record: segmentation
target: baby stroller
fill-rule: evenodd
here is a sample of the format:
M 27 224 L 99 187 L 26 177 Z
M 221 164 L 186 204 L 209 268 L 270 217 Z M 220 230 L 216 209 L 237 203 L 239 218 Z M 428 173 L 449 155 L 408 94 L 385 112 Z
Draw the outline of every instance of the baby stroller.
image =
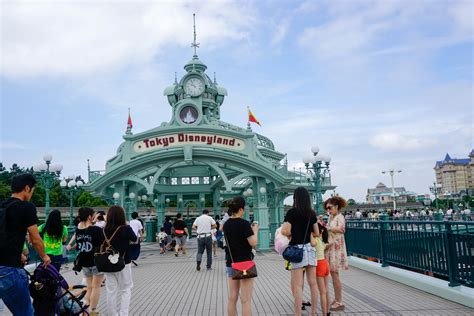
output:
M 84 286 L 75 286 L 70 290 L 66 281 L 59 273 L 54 266 L 50 264 L 46 267 L 41 264 L 35 270 L 32 275 L 30 273 L 30 282 L 29 286 L 30 294 L 33 299 L 33 306 L 35 311 L 35 315 L 40 316 L 52 316 L 67 315 L 72 316 L 89 315 L 81 300 L 85 295 Z M 80 289 L 80 293 L 75 291 Z

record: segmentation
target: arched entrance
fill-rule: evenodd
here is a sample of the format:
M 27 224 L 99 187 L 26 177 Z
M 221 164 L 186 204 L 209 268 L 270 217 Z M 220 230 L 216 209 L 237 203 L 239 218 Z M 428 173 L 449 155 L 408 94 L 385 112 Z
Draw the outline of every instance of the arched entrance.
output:
M 250 127 L 243 128 L 229 124 L 220 120 L 220 108 L 227 94 L 227 90 L 208 77 L 204 71 L 208 68 L 194 55 L 191 61 L 185 65 L 186 74 L 171 86 L 165 89 L 164 93 L 172 110 L 171 120 L 153 129 L 137 134 L 133 134 L 130 126 L 123 137 L 124 141 L 118 148 L 116 155 L 107 161 L 105 172 L 90 172 L 90 181 L 85 188 L 103 197 L 119 196 L 117 203 L 124 206 L 128 203 L 136 203 L 126 198 L 132 192 L 138 196 L 145 195 L 155 202 L 159 227 L 163 223 L 167 201 L 175 201 L 179 212 L 183 213 L 189 201 L 194 201 L 198 208 L 203 208 L 206 201 L 212 200 L 212 207 L 214 214 L 220 213 L 221 200 L 237 195 L 244 195 L 252 208 L 254 219 L 260 223 L 259 242 L 259 250 L 269 249 L 273 231 L 283 222 L 284 214 L 283 200 L 299 185 L 306 185 L 311 191 L 312 187 L 308 182 L 302 184 L 301 179 L 304 175 L 288 171 L 285 155 L 275 150 L 273 142 L 269 139 L 252 131 Z M 331 183 L 326 183 L 324 189 L 332 189 Z

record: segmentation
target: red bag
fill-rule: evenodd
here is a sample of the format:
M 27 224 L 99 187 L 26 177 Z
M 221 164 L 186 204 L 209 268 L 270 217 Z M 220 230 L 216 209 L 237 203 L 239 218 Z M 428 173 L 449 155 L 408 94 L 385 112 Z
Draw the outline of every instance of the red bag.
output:
M 250 261 L 234 262 L 231 264 L 232 270 L 232 279 L 237 280 L 241 279 L 245 279 L 257 277 L 257 272 L 255 262 L 248 260 Z
M 177 236 L 181 236 L 185 235 L 185 230 L 175 230 L 175 235 Z

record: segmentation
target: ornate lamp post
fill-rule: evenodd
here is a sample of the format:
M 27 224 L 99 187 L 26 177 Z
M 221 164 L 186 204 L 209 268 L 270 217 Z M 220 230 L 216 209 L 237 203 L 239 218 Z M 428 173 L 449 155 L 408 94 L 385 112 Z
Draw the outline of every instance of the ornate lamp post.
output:
M 247 189 L 247 190 L 243 192 L 244 197 L 246 201 L 246 211 L 244 214 L 244 218 L 247 220 L 251 219 L 250 218 L 250 205 L 251 203 L 253 208 L 253 190 L 250 188 Z
M 126 210 L 125 208 L 126 213 L 126 217 L 129 222 L 130 220 L 131 210 L 132 206 L 135 201 L 134 200 L 136 196 L 136 194 L 132 192 L 131 191 L 125 201 Z
M 50 191 L 54 186 L 63 168 L 61 164 L 55 165 L 51 164 L 53 158 L 51 154 L 48 154 L 43 157 L 44 163 L 37 165 L 33 167 L 36 177 L 45 189 L 45 218 L 47 218 L 49 214 L 50 210 Z
M 116 192 L 113 194 L 114 205 L 118 205 L 120 197 L 120 193 Z
M 70 233 L 75 229 L 73 223 L 74 211 L 74 207 L 73 203 L 75 194 L 80 190 L 84 183 L 80 180 L 76 182 L 74 179 L 75 179 L 74 175 L 71 175 L 66 178 L 60 182 L 60 185 L 62 189 L 69 191 L 70 199 L 70 212 L 69 225 L 68 229 Z
M 319 151 L 319 147 L 313 146 L 311 149 L 313 156 L 304 158 L 303 162 L 305 165 L 308 175 L 308 181 L 313 180 L 316 193 L 316 211 L 317 215 L 324 214 L 323 206 L 322 189 L 322 183 L 324 178 L 330 174 L 329 165 L 332 158 L 322 155 L 318 155 Z
M 440 193 L 441 189 L 441 185 L 440 185 L 435 182 L 433 182 L 433 186 L 430 186 L 429 188 L 431 193 L 434 195 L 435 199 L 435 204 L 436 210 L 438 213 L 439 208 L 438 201 L 438 194 Z
M 391 170 L 386 171 L 382 171 L 382 175 L 383 174 L 389 173 L 391 177 L 392 194 L 393 204 L 393 210 L 394 212 L 397 208 L 396 207 L 396 195 L 394 185 L 394 174 L 396 173 L 400 173 L 403 171 L 399 170 L 389 169 Z

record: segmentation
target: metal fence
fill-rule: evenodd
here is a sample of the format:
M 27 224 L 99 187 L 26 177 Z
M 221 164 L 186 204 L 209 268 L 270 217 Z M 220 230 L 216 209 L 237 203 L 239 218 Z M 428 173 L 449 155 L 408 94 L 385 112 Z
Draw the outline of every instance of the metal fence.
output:
M 474 288 L 474 222 L 430 221 L 397 221 L 393 220 L 385 221 L 374 221 L 348 220 L 346 224 L 346 230 L 345 237 L 348 254 L 377 259 L 384 266 L 391 265 L 424 273 L 448 280 L 450 286 L 457 286 L 461 284 Z

